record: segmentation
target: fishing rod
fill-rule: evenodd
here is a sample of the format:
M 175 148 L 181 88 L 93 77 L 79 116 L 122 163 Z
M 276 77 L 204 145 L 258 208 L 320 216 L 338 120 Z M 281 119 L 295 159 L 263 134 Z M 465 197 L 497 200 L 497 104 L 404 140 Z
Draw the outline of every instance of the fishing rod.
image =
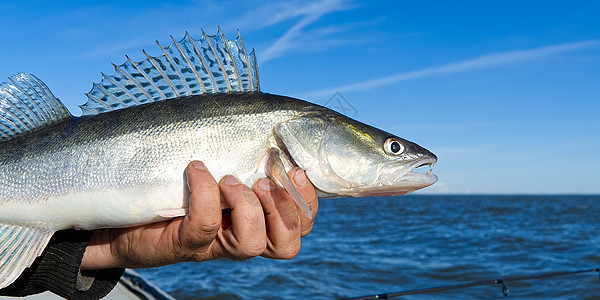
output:
M 386 299 L 399 296 L 430 293 L 476 286 L 500 284 L 502 285 L 502 292 L 505 297 L 510 293 L 506 286 L 506 282 L 513 282 L 545 278 L 571 275 L 590 272 L 598 272 L 600 278 L 600 268 L 593 268 L 595 269 L 590 269 L 571 271 L 565 271 L 542 273 L 537 275 L 508 277 L 501 279 L 486 280 L 443 286 L 420 289 L 409 290 L 397 292 L 378 294 L 357 297 L 349 298 L 345 298 L 342 300 L 357 300 L 380 299 Z

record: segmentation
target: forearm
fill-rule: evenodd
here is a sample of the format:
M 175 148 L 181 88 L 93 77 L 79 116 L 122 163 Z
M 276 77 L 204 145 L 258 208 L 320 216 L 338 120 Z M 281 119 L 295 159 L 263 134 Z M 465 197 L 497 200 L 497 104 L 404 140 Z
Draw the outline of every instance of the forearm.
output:
M 80 270 L 81 262 L 89 240 L 93 232 L 87 231 L 64 230 L 55 233 L 42 255 L 35 260 L 31 267 L 27 268 L 14 283 L 0 291 L 0 295 L 13 296 L 25 296 L 50 291 L 62 297 L 69 299 L 98 299 L 109 293 L 116 284 L 125 269 L 109 269 L 94 271 L 85 271 L 81 275 Z

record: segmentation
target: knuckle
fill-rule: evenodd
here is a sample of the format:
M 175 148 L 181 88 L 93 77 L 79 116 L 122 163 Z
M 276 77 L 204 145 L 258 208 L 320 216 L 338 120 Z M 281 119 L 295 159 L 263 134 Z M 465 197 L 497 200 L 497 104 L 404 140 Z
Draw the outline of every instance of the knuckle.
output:
M 198 227 L 199 233 L 203 234 L 203 236 L 207 236 L 211 238 L 214 238 L 217 234 L 220 228 L 221 224 L 221 222 L 215 221 L 207 223 L 203 224 L 202 224 Z
M 206 260 L 206 254 L 204 254 L 203 249 L 195 249 L 194 251 L 190 251 L 186 252 L 181 255 L 183 263 L 184 262 L 201 262 Z
M 301 232 L 301 236 L 303 237 L 308 235 L 311 232 L 313 227 L 312 224 L 306 228 L 303 228 Z
M 206 256 L 205 252 L 208 247 L 208 243 L 202 246 L 190 247 L 188 244 L 183 247 L 179 247 L 176 254 L 177 260 L 179 262 L 198 262 L 206 260 Z
M 205 244 L 209 242 L 210 238 L 209 237 L 198 234 L 192 234 L 194 235 L 187 236 L 185 242 L 186 248 L 193 249 L 200 247 Z
M 187 261 L 194 262 L 202 262 L 204 260 L 204 256 L 199 252 L 192 252 L 194 253 L 190 253 L 190 254 Z
M 257 228 L 262 225 L 262 216 L 257 212 L 253 212 L 255 213 L 248 212 L 245 216 L 246 223 L 252 228 Z
M 205 245 L 215 239 L 220 228 L 220 222 L 209 222 L 211 223 L 200 224 L 196 226 L 195 230 L 189 233 L 186 237 L 186 242 L 190 247 L 194 248 Z
M 316 211 L 318 208 L 318 198 L 315 192 L 313 191 L 314 192 L 308 195 L 305 195 L 307 194 L 302 195 L 307 202 L 308 206 Z
M 214 252 L 215 251 L 210 251 L 210 247 L 207 246 L 190 253 L 188 262 L 189 261 L 196 262 L 201 262 L 213 259 L 217 256 Z
M 300 250 L 300 243 L 298 242 L 292 242 L 281 248 L 277 250 L 278 257 L 281 259 L 291 259 L 298 255 L 298 254 Z
M 194 180 L 190 185 L 190 196 L 193 195 L 197 195 L 201 197 L 205 195 L 209 195 L 218 194 L 219 192 L 219 188 L 215 181 L 214 180 Z
M 243 259 L 247 259 L 255 257 L 261 255 L 265 252 L 266 246 L 266 241 L 259 239 L 258 239 L 250 241 L 246 241 L 241 247 L 239 255 L 239 258 Z

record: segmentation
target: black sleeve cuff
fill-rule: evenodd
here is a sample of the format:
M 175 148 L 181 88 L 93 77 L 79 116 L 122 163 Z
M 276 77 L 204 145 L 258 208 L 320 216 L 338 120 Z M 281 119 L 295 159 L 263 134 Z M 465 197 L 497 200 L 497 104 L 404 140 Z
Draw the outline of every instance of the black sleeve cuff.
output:
M 80 272 L 79 268 L 88 243 L 94 231 L 63 230 L 55 233 L 41 256 L 36 259 L 32 265 L 23 272 L 17 280 L 7 287 L 0 290 L 0 295 L 11 296 L 25 296 L 50 291 L 62 297 L 69 299 L 98 299 L 104 297 L 114 288 L 125 269 L 121 268 L 98 270 L 94 272 Z

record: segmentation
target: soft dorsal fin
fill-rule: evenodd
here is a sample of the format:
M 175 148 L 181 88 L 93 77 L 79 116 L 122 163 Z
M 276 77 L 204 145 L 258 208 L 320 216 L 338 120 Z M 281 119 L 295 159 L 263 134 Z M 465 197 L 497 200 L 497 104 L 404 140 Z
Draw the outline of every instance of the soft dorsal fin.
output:
M 42 81 L 33 75 L 24 73 L 19 73 L 9 77 L 10 83 L 4 83 L 0 84 L 0 142 L 31 131 L 37 128 L 52 124 L 72 116 L 60 101 L 56 98 Z
M 90 115 L 151 102 L 176 98 L 182 96 L 210 93 L 249 92 L 260 91 L 257 63 L 254 50 L 248 54 L 245 49 L 239 33 L 237 38 L 232 41 L 227 40 L 219 27 L 218 35 L 208 36 L 203 30 L 200 39 L 194 39 L 186 32 L 184 38 L 178 42 L 172 37 L 173 43 L 166 48 L 157 43 L 164 54 L 156 58 L 143 51 L 147 58 L 137 63 L 127 57 L 127 61 L 119 66 L 115 65 L 115 73 L 111 75 L 102 74 L 102 79 L 100 83 L 94 83 L 91 91 L 87 93 L 88 101 L 81 107 L 83 115 Z

